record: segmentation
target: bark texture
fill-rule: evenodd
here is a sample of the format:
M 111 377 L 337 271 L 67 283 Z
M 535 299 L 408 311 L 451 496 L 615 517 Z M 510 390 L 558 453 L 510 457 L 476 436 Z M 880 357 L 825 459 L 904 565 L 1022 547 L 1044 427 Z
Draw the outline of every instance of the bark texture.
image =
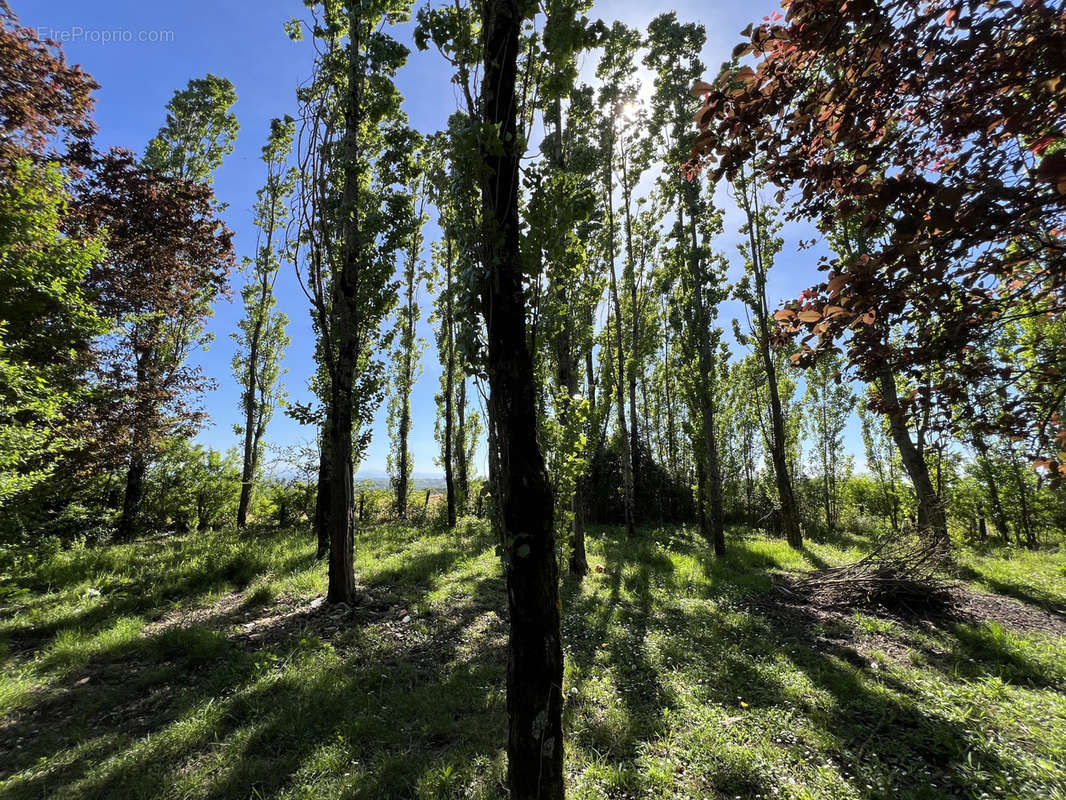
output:
M 497 501 L 500 505 L 510 621 L 507 703 L 509 718 L 508 755 L 508 782 L 511 800 L 556 800 L 564 797 L 563 748 L 561 719 L 563 662 L 560 635 L 558 580 L 553 531 L 553 500 L 543 456 L 536 435 L 536 397 L 533 366 L 527 343 L 521 257 L 519 249 L 518 168 L 516 101 L 517 58 L 521 17 L 517 0 L 489 0 L 484 4 L 483 39 L 485 46 L 482 97 L 485 122 L 498 127 L 500 140 L 483 150 L 482 194 L 484 219 L 482 310 L 487 328 L 490 425 L 495 431 Z

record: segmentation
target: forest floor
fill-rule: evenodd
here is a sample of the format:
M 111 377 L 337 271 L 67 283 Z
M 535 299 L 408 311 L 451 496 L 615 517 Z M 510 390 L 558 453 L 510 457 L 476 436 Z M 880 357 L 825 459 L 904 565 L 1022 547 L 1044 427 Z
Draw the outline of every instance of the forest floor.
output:
M 465 520 L 456 531 L 437 535 L 387 524 L 362 531 L 356 542 L 356 565 L 364 600 L 354 608 L 324 606 L 324 572 L 308 536 L 287 532 L 198 534 L 62 552 L 25 577 L 0 575 L 0 798 L 499 798 L 505 769 L 505 598 L 498 559 L 484 524 Z M 956 613 L 919 621 L 876 612 L 845 613 L 780 601 L 771 586 L 793 573 L 853 559 L 868 547 L 861 537 L 840 536 L 793 553 L 781 542 L 733 529 L 726 558 L 716 560 L 690 530 L 648 528 L 631 542 L 612 528 L 589 535 L 590 576 L 562 583 L 569 798 L 1066 798 L 1066 552 L 961 551 Z

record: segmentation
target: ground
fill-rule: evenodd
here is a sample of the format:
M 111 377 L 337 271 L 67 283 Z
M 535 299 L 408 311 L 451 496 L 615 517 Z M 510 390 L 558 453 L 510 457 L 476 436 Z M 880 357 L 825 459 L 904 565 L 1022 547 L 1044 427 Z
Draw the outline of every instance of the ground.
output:
M 499 798 L 504 775 L 506 623 L 499 562 L 484 524 L 464 519 L 457 531 L 436 534 L 385 524 L 362 531 L 355 545 L 363 601 L 354 608 L 324 606 L 324 571 L 307 534 L 293 532 L 195 534 L 54 554 L 29 575 L 8 574 L 0 583 L 0 798 Z M 590 576 L 562 584 L 569 798 L 1066 798 L 1066 550 L 959 552 L 957 612 L 927 620 L 814 608 L 773 589 L 797 572 L 854 558 L 868 545 L 861 537 L 840 536 L 798 552 L 740 529 L 729 532 L 729 556 L 717 561 L 691 530 L 648 528 L 631 542 L 613 528 L 589 536 Z

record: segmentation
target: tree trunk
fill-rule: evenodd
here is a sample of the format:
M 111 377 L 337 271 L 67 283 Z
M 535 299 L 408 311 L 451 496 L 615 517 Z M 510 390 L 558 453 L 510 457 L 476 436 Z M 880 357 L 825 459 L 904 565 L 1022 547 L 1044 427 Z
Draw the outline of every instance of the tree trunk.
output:
M 330 530 L 329 526 L 331 465 L 329 453 L 329 424 L 328 417 L 321 433 L 320 459 L 313 526 L 317 541 L 316 558 L 321 559 L 328 557 L 330 543 Z
M 123 540 L 131 538 L 138 530 L 144 493 L 144 480 L 148 463 L 138 447 L 131 455 L 126 479 L 122 511 L 117 530 L 117 537 Z
M 259 440 L 261 433 L 257 420 L 257 406 L 256 399 L 258 372 L 259 352 L 265 315 L 270 313 L 265 303 L 270 295 L 270 284 L 266 272 L 261 274 L 259 288 L 259 304 L 256 310 L 255 322 L 250 336 L 244 399 L 245 423 L 242 469 L 242 481 L 237 516 L 237 526 L 243 529 L 247 523 L 247 516 L 257 467 Z M 266 251 L 271 253 L 273 246 L 273 223 L 267 229 Z
M 398 470 L 395 501 L 398 518 L 404 521 L 407 517 L 407 501 L 409 490 L 409 455 L 407 446 L 410 428 L 410 415 L 409 398 L 405 398 L 401 410 L 401 415 L 398 426 Z
M 689 219 L 690 251 L 690 263 L 696 332 L 697 357 L 699 362 L 698 391 L 704 467 L 704 480 L 700 482 L 700 492 L 706 496 L 708 531 L 716 557 L 725 555 L 724 520 L 721 468 L 716 436 L 716 413 L 713 395 L 715 367 L 710 337 L 711 318 L 703 297 L 704 276 L 699 254 L 695 214 L 690 207 Z
M 563 747 L 561 717 L 563 668 L 551 488 L 537 436 L 535 375 L 527 343 L 519 223 L 519 154 L 517 150 L 516 99 L 517 55 L 522 21 L 517 0 L 487 0 L 484 6 L 483 39 L 485 45 L 482 90 L 484 121 L 499 130 L 499 141 L 482 151 L 484 166 L 482 188 L 484 230 L 482 308 L 487 331 L 490 395 L 489 408 L 497 438 L 505 562 L 510 620 L 507 702 L 509 718 L 508 757 L 508 784 L 512 800 L 561 800 L 564 796 Z
M 631 319 L 630 332 L 630 352 L 628 376 L 629 422 L 629 450 L 632 466 L 632 481 L 634 501 L 637 493 L 637 488 L 642 482 L 642 475 L 640 445 L 636 398 L 637 384 L 639 336 L 639 321 L 636 270 L 633 247 L 631 192 L 625 159 L 623 156 L 623 188 L 626 246 L 626 263 L 624 274 L 629 294 Z M 621 350 L 620 346 L 620 363 L 622 363 Z
M 353 427 L 352 407 L 354 396 L 355 363 L 361 349 L 357 329 L 358 289 L 361 252 L 359 206 L 360 176 L 357 170 L 359 129 L 362 121 L 363 60 L 361 54 L 362 21 L 358 3 L 351 3 L 349 11 L 348 80 L 345 102 L 345 133 L 342 141 L 343 181 L 341 212 L 342 259 L 331 286 L 337 345 L 332 357 L 329 427 L 330 469 L 328 526 L 330 533 L 328 603 L 351 603 L 355 598 L 353 559 L 354 536 Z
M 988 454 L 987 446 L 983 438 L 975 433 L 973 440 L 974 446 L 978 453 L 988 492 L 991 508 L 993 524 L 997 532 L 1006 543 L 1010 543 L 1011 539 L 1010 526 L 1002 505 L 998 487 Z
M 1031 521 L 1028 491 L 1013 445 L 1009 451 L 1012 469 L 1017 489 L 1020 515 L 1021 531 L 1024 536 L 1027 547 L 1034 550 L 1037 546 L 1037 539 Z
M 254 327 L 249 345 L 248 367 L 245 382 L 245 399 L 244 406 L 245 416 L 241 489 L 237 514 L 237 524 L 240 529 L 246 527 L 255 469 L 255 445 L 256 421 L 255 417 L 256 365 L 258 359 L 259 337 L 259 323 Z
M 445 345 L 446 349 L 444 369 L 444 418 L 443 467 L 445 475 L 446 491 L 447 522 L 449 529 L 454 529 L 456 522 L 457 510 L 453 452 L 453 405 L 455 362 L 454 317 L 452 294 L 452 251 L 450 238 L 445 235 L 445 310 L 443 323 L 445 327 Z
M 356 597 L 353 560 L 354 536 L 354 497 L 352 437 L 351 394 L 336 386 L 333 393 L 334 412 L 331 416 L 330 437 L 331 467 L 329 477 L 329 519 L 328 591 L 326 599 L 327 603 L 351 603 Z M 338 383 L 343 387 L 342 381 L 349 380 L 351 366 L 344 363 L 351 360 L 342 354 L 338 361 Z
M 945 545 L 949 544 L 945 514 L 940 499 L 935 492 L 923 454 L 912 441 L 900 403 L 891 366 L 887 361 L 883 361 L 879 374 L 879 387 L 887 412 L 891 435 L 900 452 L 902 462 L 915 490 L 918 509 L 917 522 L 920 529 L 928 531 L 934 539 Z
M 766 375 L 770 404 L 771 430 L 770 443 L 771 457 L 781 509 L 781 524 L 788 544 L 795 549 L 801 549 L 803 544 L 798 511 L 787 462 L 784 420 L 778 385 L 777 374 L 770 350 L 768 312 L 766 301 L 766 275 L 762 258 L 760 221 L 757 192 L 753 209 L 750 205 L 746 186 L 742 193 L 742 202 L 748 221 L 748 230 L 751 260 L 755 274 L 755 307 L 758 326 L 757 342 Z
M 405 326 L 402 345 L 404 349 L 403 362 L 403 378 L 401 382 L 400 415 L 397 427 L 397 467 L 396 494 L 395 498 L 397 515 L 402 520 L 407 519 L 407 501 L 409 490 L 409 473 L 410 469 L 408 445 L 411 423 L 410 399 L 412 388 L 414 333 L 414 273 L 412 268 L 407 275 L 405 303 Z M 411 255 L 416 262 L 419 254 L 416 252 Z
M 572 402 L 578 391 L 578 366 L 573 345 L 572 320 L 566 315 L 555 341 L 557 370 L 556 381 L 559 387 L 565 388 L 567 396 L 560 414 L 560 423 L 564 429 L 568 429 L 572 422 Z M 583 476 L 578 474 L 575 478 L 570 500 L 571 520 L 569 569 L 570 573 L 578 577 L 583 577 L 587 572 L 587 558 L 585 553 L 583 507 Z
M 455 440 L 456 482 L 457 492 L 456 503 L 458 513 L 465 514 L 468 508 L 469 486 L 466 415 L 467 391 L 466 376 L 461 371 L 458 376 L 457 395 L 455 406 L 456 418 Z

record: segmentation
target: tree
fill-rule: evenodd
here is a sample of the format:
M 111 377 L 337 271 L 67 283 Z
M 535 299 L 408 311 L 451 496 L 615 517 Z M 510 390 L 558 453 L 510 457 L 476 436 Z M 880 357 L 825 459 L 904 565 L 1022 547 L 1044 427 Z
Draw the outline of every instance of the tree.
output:
M 530 342 L 542 395 L 541 436 L 556 506 L 554 515 L 557 535 L 569 537 L 569 566 L 571 574 L 583 577 L 588 568 L 584 541 L 588 463 L 591 455 L 589 418 L 591 406 L 581 391 L 581 363 L 591 352 L 595 336 L 593 323 L 603 288 L 589 242 L 596 227 L 594 182 L 597 169 L 599 121 L 594 111 L 591 89 L 575 87 L 577 74 L 575 52 L 594 39 L 594 31 L 576 16 L 590 5 L 561 3 L 548 6 L 542 61 L 547 65 L 541 88 L 543 111 L 550 133 L 541 141 L 541 160 L 527 172 L 531 191 L 527 207 L 528 228 L 523 241 L 523 254 L 537 277 Z
M 258 191 L 254 208 L 258 239 L 255 259 L 247 262 L 250 269 L 249 278 L 241 292 L 246 314 L 238 324 L 239 332 L 232 334 L 239 347 L 233 361 L 234 375 L 243 387 L 241 400 L 244 422 L 237 432 L 243 435 L 241 491 L 237 511 L 237 526 L 243 528 L 246 524 L 253 487 L 257 478 L 266 426 L 284 396 L 279 384 L 283 352 L 289 341 L 285 331 L 287 316 L 273 309 L 276 304 L 274 287 L 286 249 L 281 235 L 289 219 L 288 202 L 297 181 L 296 167 L 286 167 L 292 148 L 296 121 L 287 116 L 271 121 L 269 138 L 261 153 L 267 172 L 266 184 Z
M 325 3 L 312 28 L 319 49 L 312 82 L 297 93 L 303 106 L 298 207 L 298 237 L 304 252 L 306 270 L 302 278 L 311 303 L 317 338 L 316 354 L 320 367 L 313 384 L 324 406 L 316 417 L 323 429 L 316 525 L 321 546 L 328 540 L 329 566 L 328 603 L 352 603 L 356 595 L 353 565 L 354 529 L 354 467 L 371 439 L 368 425 L 384 394 L 383 364 L 374 356 L 383 346 L 382 322 L 396 302 L 396 283 L 392 280 L 393 258 L 411 239 L 411 199 L 401 187 L 411 178 L 413 141 L 393 79 L 409 51 L 384 31 L 383 25 L 405 20 L 410 3 L 400 0 L 361 3 Z M 289 25 L 290 35 L 298 38 L 303 30 L 298 23 Z
M 104 258 L 103 237 L 95 235 L 72 236 L 64 232 L 69 196 L 66 180 L 56 167 L 33 166 L 25 159 L 12 164 L 11 182 L 0 182 L 0 327 L 0 500 L 5 503 L 18 493 L 31 489 L 54 473 L 68 451 L 79 446 L 83 431 L 73 412 L 75 403 L 84 399 L 83 373 L 91 363 L 90 341 L 104 329 L 84 285 L 92 264 Z
M 679 340 L 687 366 L 680 367 L 687 401 L 702 479 L 698 483 L 702 527 L 718 556 L 725 553 L 722 476 L 716 429 L 718 421 L 715 348 L 720 331 L 713 327 L 718 305 L 727 295 L 724 264 L 710 257 L 697 232 L 702 227 L 705 236 L 721 233 L 721 214 L 715 214 L 695 181 L 685 183 L 677 170 L 668 168 L 659 179 L 665 202 L 677 208 L 674 236 L 678 250 L 675 262 L 685 266 L 677 271 L 675 291 L 684 311 Z M 664 132 L 663 163 L 674 164 L 691 146 L 690 117 L 680 100 L 681 92 L 704 71 L 699 56 L 706 38 L 703 26 L 680 24 L 673 12 L 655 17 L 649 25 L 647 54 L 643 63 L 655 72 L 655 91 L 652 98 L 652 127 Z
M 635 483 L 632 429 L 636 424 L 636 419 L 626 420 L 627 349 L 623 329 L 623 311 L 616 264 L 617 257 L 616 226 L 614 208 L 614 173 L 615 155 L 619 137 L 616 125 L 627 107 L 632 111 L 637 94 L 635 54 L 640 42 L 639 33 L 616 21 L 604 38 L 602 59 L 597 66 L 597 75 L 602 82 L 598 101 L 607 119 L 601 143 L 604 152 L 602 193 L 606 214 L 606 259 L 610 277 L 609 287 L 613 313 L 611 324 L 614 332 L 616 422 L 622 445 L 623 502 L 627 535 L 635 536 Z M 631 246 L 627 251 L 626 265 L 627 273 L 631 266 Z M 627 222 L 630 218 L 628 201 L 625 206 Z M 631 182 L 625 183 L 631 189 Z
M 459 154 L 465 150 L 471 125 L 468 115 L 452 114 L 447 130 L 431 136 L 427 173 L 433 203 L 437 208 L 442 238 L 431 246 L 432 268 L 427 276 L 427 287 L 436 292 L 432 317 L 439 360 L 442 366 L 439 391 L 436 395 L 437 413 L 435 436 L 441 447 L 439 463 L 444 471 L 446 487 L 446 513 L 449 526 L 454 526 L 458 514 L 465 513 L 468 500 L 470 471 L 480 427 L 477 416 L 467 412 L 467 378 L 475 370 L 477 301 L 470 282 L 478 270 L 479 257 L 480 205 L 476 172 L 470 167 L 470 159 Z
M 881 515 L 888 517 L 894 532 L 898 534 L 901 529 L 901 505 L 897 487 L 899 480 L 898 451 L 894 450 L 894 444 L 887 430 L 887 419 L 868 410 L 861 402 L 858 409 L 867 467 L 871 469 L 877 481 L 882 497 Z
M 915 0 L 823 2 L 792 0 L 783 21 L 779 14 L 747 30 L 734 55 L 754 55 L 755 65 L 726 71 L 714 85 L 699 82 L 692 91 L 705 97 L 689 170 L 717 161 L 714 176 L 733 176 L 758 153 L 765 178 L 794 193 L 789 218 L 815 218 L 824 230 L 838 229 L 854 217 L 870 247 L 825 262 L 829 277 L 778 314 L 790 333 L 811 333 L 815 341 L 795 356 L 807 363 L 817 351 L 846 341 L 849 370 L 882 390 L 878 403 L 902 433 L 902 409 L 890 373 L 921 383 L 919 399 L 938 427 L 957 431 L 971 410 L 981 408 L 969 392 L 983 377 L 995 378 L 1009 398 L 993 427 L 1008 435 L 1033 435 L 1032 453 L 1040 470 L 1057 475 L 1062 465 L 1056 454 L 1066 443 L 1062 418 L 1050 425 L 1038 410 L 1062 379 L 1052 364 L 1042 364 L 1023 379 L 1015 357 L 1002 360 L 977 344 L 1016 320 L 1060 314 L 1066 302 L 1063 229 L 1066 222 L 1066 155 L 1061 148 L 1065 127 L 1066 19 L 1054 3 L 978 4 L 958 0 L 931 5 Z M 917 482 L 925 527 L 944 540 L 947 527 L 917 455 L 900 437 L 905 466 Z
M 109 439 L 110 444 L 126 442 L 128 467 L 119 535 L 128 537 L 137 529 L 145 471 L 161 438 L 197 427 L 203 416 L 186 401 L 212 384 L 197 370 L 185 367 L 190 350 L 209 341 L 203 329 L 215 296 L 228 291 L 226 280 L 233 261 L 230 233 L 214 216 L 211 175 L 231 148 L 239 125 L 230 109 L 237 97 L 230 82 L 211 75 L 176 92 L 168 107 L 166 122 L 148 146 L 142 166 L 134 164 L 130 155 L 117 150 L 102 159 L 89 183 L 86 219 L 92 230 L 108 229 L 110 245 L 106 266 L 96 275 L 106 314 L 121 330 L 108 349 L 109 374 L 104 382 L 111 396 L 110 411 L 129 414 L 129 436 Z M 132 204 L 127 219 L 123 220 L 122 201 Z M 176 215 L 170 220 L 159 220 L 166 212 Z M 155 242 L 139 241 L 136 237 L 155 238 Z
M 162 176 L 138 162 L 129 151 L 114 150 L 101 158 L 80 185 L 76 214 L 82 231 L 91 234 L 107 233 L 107 251 L 89 272 L 87 281 L 99 311 L 114 327 L 98 344 L 98 393 L 93 414 L 95 451 L 112 465 L 126 463 L 126 480 L 119 536 L 129 536 L 137 530 L 147 468 L 164 439 L 192 434 L 204 418 L 196 403 L 197 395 L 212 384 L 200 370 L 186 364 L 191 350 L 206 343 L 204 325 L 214 298 L 227 292 L 227 279 L 234 262 L 230 232 L 216 216 L 213 192 L 208 186 Z
M 759 182 L 748 173 L 740 170 L 734 185 L 734 193 L 745 220 L 740 232 L 748 239 L 739 246 L 745 263 L 746 274 L 736 287 L 736 296 L 744 301 L 754 316 L 751 322 L 752 340 L 761 360 L 766 382 L 770 428 L 766 432 L 767 446 L 771 459 L 779 503 L 782 529 L 790 546 L 799 550 L 802 546 L 800 517 L 787 456 L 788 443 L 779 369 L 774 357 L 774 332 L 766 292 L 767 274 L 784 243 L 777 235 L 781 225 L 777 218 L 777 210 L 761 202 Z
M 186 89 L 177 91 L 167 106 L 166 121 L 157 134 L 149 143 L 144 156 L 146 166 L 164 175 L 196 183 L 211 183 L 215 170 L 220 167 L 225 156 L 232 152 L 239 127 L 236 117 L 230 110 L 237 101 L 236 89 L 228 79 L 209 74 L 203 78 L 190 80 Z
M 564 795 L 563 745 L 561 720 L 563 665 L 551 488 L 537 435 L 535 378 L 526 335 L 526 308 L 520 247 L 519 166 L 522 151 L 518 137 L 516 81 L 519 35 L 524 19 L 517 0 L 488 0 L 482 8 L 483 51 L 481 167 L 483 218 L 481 309 L 486 328 L 490 423 L 496 457 L 510 620 L 508 675 L 508 786 L 514 800 L 560 798 Z
M 428 201 L 428 188 L 423 154 L 407 188 L 415 204 L 415 218 L 403 263 L 402 286 L 402 301 L 399 306 L 394 337 L 396 343 L 392 356 L 393 371 L 388 412 L 388 424 L 391 448 L 388 458 L 388 464 L 395 493 L 395 508 L 400 519 L 406 519 L 412 460 L 408 446 L 411 424 L 411 394 L 421 371 L 421 359 L 424 343 L 416 334 L 416 325 L 420 316 L 417 294 L 423 271 L 423 230 L 426 220 L 425 207 Z
M 70 178 L 85 161 L 94 127 L 90 115 L 95 84 L 81 69 L 68 67 L 59 48 L 40 40 L 33 28 L 23 28 L 8 7 L 0 3 L 0 265 L 0 454 L 0 501 L 6 505 L 17 494 L 33 488 L 53 474 L 65 456 L 79 445 L 83 430 L 73 410 L 75 402 L 84 400 L 84 374 L 91 364 L 91 341 L 103 328 L 84 285 L 91 264 L 103 257 L 103 238 L 91 234 L 81 235 L 69 229 Z
M 806 384 L 804 417 L 806 429 L 814 441 L 822 487 L 822 502 L 825 522 L 828 530 L 833 531 L 838 525 L 842 486 L 846 476 L 847 460 L 844 454 L 843 434 L 849 417 L 855 406 L 855 397 L 848 383 L 842 380 L 840 358 L 826 352 L 805 375 Z

